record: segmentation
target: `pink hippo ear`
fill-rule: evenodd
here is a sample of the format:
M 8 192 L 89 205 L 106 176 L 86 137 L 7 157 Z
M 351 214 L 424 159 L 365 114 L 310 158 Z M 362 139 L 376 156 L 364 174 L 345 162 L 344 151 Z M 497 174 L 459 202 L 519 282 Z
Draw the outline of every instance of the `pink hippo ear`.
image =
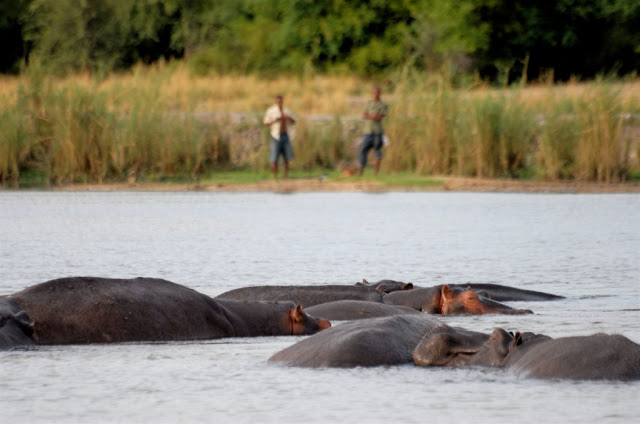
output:
M 449 286 L 445 284 L 442 288 L 441 291 L 441 295 L 443 299 L 444 300 L 448 301 L 452 301 L 454 299 L 455 295 L 453 291 Z
M 410 281 L 402 286 L 401 290 L 412 290 L 414 287 L 412 283 Z
M 365 279 L 363 278 L 362 282 L 364 285 L 368 285 L 370 283 Z
M 306 317 L 301 305 L 299 304 L 298 303 L 297 307 L 291 310 L 291 318 L 294 323 L 300 323 L 305 321 Z

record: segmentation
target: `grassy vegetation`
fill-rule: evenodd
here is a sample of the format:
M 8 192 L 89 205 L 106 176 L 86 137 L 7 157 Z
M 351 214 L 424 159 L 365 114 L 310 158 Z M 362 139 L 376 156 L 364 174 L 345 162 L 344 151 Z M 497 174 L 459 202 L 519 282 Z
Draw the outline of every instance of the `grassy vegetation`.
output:
M 181 64 L 160 64 L 153 67 L 137 67 L 131 72 L 96 80 L 87 75 L 55 80 L 34 64 L 22 78 L 0 78 L 0 179 L 3 185 L 43 185 L 90 182 L 177 181 L 232 183 L 254 182 L 269 178 L 267 130 L 261 124 L 262 116 L 276 93 L 285 95 L 285 103 L 298 116 L 292 177 L 327 175 L 337 179 L 343 169 L 355 167 L 362 123 L 359 118 L 373 83 L 350 77 L 323 76 L 265 79 L 249 76 L 222 76 L 194 77 Z M 390 104 L 390 113 L 386 120 L 386 131 L 391 143 L 386 148 L 380 182 L 396 185 L 438 184 L 430 175 L 450 175 L 507 178 L 563 179 L 606 182 L 622 181 L 640 176 L 640 80 L 610 81 L 602 79 L 587 83 L 539 84 L 522 87 L 497 89 L 479 84 L 469 89 L 453 88 L 445 78 L 405 76 L 391 78 L 383 84 L 383 99 Z
M 396 173 L 386 173 L 375 176 L 370 172 L 362 176 L 354 176 L 344 177 L 340 171 L 332 170 L 325 171 L 292 171 L 289 177 L 292 180 L 300 179 L 333 182 L 343 181 L 352 182 L 373 182 L 384 186 L 397 187 L 431 187 L 443 185 L 443 181 L 429 176 L 417 175 L 413 173 L 402 172 Z M 213 184 L 232 184 L 237 185 L 258 183 L 267 180 L 273 180 L 273 175 L 269 172 L 255 172 L 251 170 L 238 170 L 234 171 L 224 171 L 212 173 L 199 179 L 197 183 L 206 185 Z M 181 182 L 181 179 L 172 179 L 173 182 Z

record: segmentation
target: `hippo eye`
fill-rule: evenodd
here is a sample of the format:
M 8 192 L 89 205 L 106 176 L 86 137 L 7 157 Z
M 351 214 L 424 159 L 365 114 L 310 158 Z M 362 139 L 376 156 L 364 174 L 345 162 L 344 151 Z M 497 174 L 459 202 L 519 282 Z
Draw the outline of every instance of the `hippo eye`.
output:
M 455 303 L 451 303 L 453 304 L 446 305 L 442 312 L 442 314 L 451 314 L 464 313 L 465 309 L 463 305 L 461 304 Z

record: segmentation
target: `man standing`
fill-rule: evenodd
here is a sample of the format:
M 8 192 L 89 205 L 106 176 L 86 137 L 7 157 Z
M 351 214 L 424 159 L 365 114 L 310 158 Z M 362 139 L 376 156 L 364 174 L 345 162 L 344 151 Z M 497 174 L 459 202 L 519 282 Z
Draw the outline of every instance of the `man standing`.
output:
M 373 90 L 373 100 L 368 100 L 363 116 L 365 122 L 363 138 L 360 147 L 359 155 L 360 169 L 361 176 L 367 163 L 367 157 L 370 150 L 374 148 L 374 156 L 376 160 L 375 165 L 375 176 L 379 172 L 382 156 L 383 139 L 384 133 L 382 123 L 382 119 L 387 115 L 387 104 L 381 101 L 380 96 L 380 88 L 376 86 Z
M 293 150 L 291 144 L 291 140 L 293 137 L 293 132 L 291 127 L 295 124 L 295 118 L 288 108 L 283 107 L 283 97 L 279 94 L 275 99 L 275 104 L 267 110 L 263 121 L 265 126 L 270 126 L 271 143 L 269 159 L 272 165 L 274 176 L 277 180 L 278 172 L 278 159 L 282 155 L 284 163 L 284 179 L 288 178 L 289 162 L 294 158 Z

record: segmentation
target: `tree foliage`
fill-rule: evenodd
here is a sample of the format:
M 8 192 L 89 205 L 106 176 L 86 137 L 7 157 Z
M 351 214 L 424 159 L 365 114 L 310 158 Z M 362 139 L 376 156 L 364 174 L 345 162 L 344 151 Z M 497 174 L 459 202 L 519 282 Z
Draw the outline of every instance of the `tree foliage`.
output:
M 89 70 L 95 72 L 126 68 L 139 61 L 151 62 L 164 58 L 186 58 L 198 72 L 294 72 L 346 70 L 364 75 L 373 75 L 404 67 L 431 70 L 445 66 L 464 66 L 467 72 L 477 71 L 491 79 L 506 73 L 521 74 L 527 62 L 529 78 L 551 68 L 561 78 L 577 75 L 589 77 L 601 72 L 630 73 L 640 69 L 640 39 L 636 36 L 640 23 L 640 2 L 625 0 L 558 0 L 550 3 L 528 0 L 461 0 L 454 2 L 426 0 L 138 0 L 131 2 L 116 0 L 0 0 L 1 72 L 17 72 L 21 63 L 36 58 L 52 70 L 66 71 Z

